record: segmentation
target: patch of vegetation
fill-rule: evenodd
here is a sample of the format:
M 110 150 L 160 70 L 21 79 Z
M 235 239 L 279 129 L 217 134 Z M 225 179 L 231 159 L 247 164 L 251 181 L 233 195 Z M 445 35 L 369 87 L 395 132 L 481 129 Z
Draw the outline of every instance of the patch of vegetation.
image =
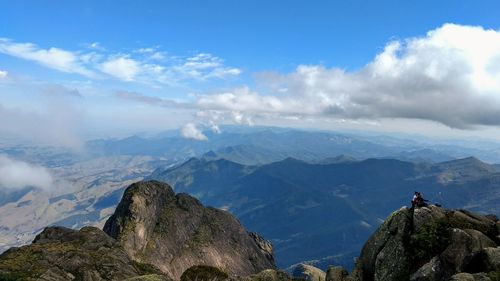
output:
M 417 269 L 433 257 L 446 249 L 450 242 L 450 234 L 449 225 L 446 220 L 441 219 L 424 225 L 419 229 L 419 231 L 411 235 L 409 243 L 411 254 L 414 261 L 414 265 Z
M 13 281 L 26 279 L 26 281 L 28 277 L 26 276 L 22 276 L 22 274 L 6 273 L 0 273 L 0 281 Z
M 133 261 L 135 267 L 141 275 L 154 274 L 160 274 L 161 276 L 162 272 L 159 269 L 154 266 L 150 264 Z
M 490 281 L 500 281 L 500 270 L 492 272 L 490 272 L 488 273 L 488 277 L 492 280 Z
M 197 266 L 193 266 L 189 268 L 183 273 L 181 277 L 181 281 L 220 281 L 228 279 L 228 274 L 219 269 L 215 267 L 204 265 L 199 265 Z
M 127 279 L 125 280 L 128 281 L 161 281 L 168 280 L 165 276 L 154 274 L 151 274 L 147 275 L 142 275 L 140 276 Z

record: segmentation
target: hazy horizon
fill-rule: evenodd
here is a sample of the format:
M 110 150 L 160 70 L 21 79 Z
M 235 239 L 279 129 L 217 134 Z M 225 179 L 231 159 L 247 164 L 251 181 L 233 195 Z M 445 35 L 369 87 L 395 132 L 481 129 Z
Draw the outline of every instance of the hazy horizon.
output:
M 0 32 L 0 132 L 3 139 L 12 138 L 66 147 L 77 147 L 90 138 L 123 137 L 141 132 L 153 133 L 177 129 L 186 138 L 206 140 L 202 130 L 219 131 L 221 125 L 269 126 L 336 131 L 362 131 L 385 134 L 401 133 L 443 138 L 478 137 L 500 141 L 500 70 L 497 66 L 500 58 L 500 22 L 493 12 L 500 8 L 496 2 L 467 3 L 420 1 L 416 3 L 396 3 L 392 1 L 380 1 L 375 4 L 355 1 L 347 5 L 337 2 L 317 1 L 307 5 L 293 1 L 268 3 L 264 1 L 240 4 L 223 1 L 210 4 L 194 1 L 189 3 L 153 1 L 139 7 L 133 0 L 117 3 L 92 1 L 70 3 L 59 1 L 44 3 L 22 2 L 1 3 L 0 24 L 4 27 Z

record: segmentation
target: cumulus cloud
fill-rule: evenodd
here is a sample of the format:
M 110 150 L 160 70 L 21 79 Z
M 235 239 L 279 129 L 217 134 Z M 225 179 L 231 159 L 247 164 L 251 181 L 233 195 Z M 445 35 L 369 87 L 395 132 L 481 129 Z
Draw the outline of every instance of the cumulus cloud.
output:
M 101 71 L 112 76 L 125 81 L 133 81 L 140 72 L 141 68 L 138 62 L 132 59 L 125 57 L 117 57 L 115 58 L 111 58 L 103 63 L 100 67 Z
M 391 118 L 419 119 L 434 121 L 453 128 L 472 128 L 479 125 L 500 125 L 500 32 L 479 27 L 446 24 L 421 37 L 389 42 L 381 53 L 364 67 L 356 71 L 349 72 L 342 69 L 311 65 L 302 65 L 290 74 L 266 73 L 261 75 L 262 81 L 271 81 L 264 92 L 256 92 L 246 87 L 218 94 L 199 96 L 196 103 L 200 109 L 233 112 L 246 115 L 297 116 L 316 116 L 349 120 Z
M 197 126 L 193 123 L 188 123 L 181 128 L 181 133 L 182 137 L 189 139 L 199 140 L 200 141 L 204 141 L 208 140 L 207 136 L 203 134 L 203 132 L 197 128 Z
M 0 79 L 4 79 L 7 78 L 8 74 L 8 73 L 9 72 L 0 70 Z
M 46 189 L 53 187 L 53 179 L 50 173 L 46 168 L 10 158 L 4 155 L 0 155 L 0 188 L 16 189 L 26 187 L 36 187 Z

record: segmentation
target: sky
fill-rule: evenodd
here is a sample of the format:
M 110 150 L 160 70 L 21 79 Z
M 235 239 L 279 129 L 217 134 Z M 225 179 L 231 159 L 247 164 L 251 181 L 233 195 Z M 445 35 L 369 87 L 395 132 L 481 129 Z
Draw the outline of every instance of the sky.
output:
M 206 141 L 203 130 L 220 131 L 223 124 L 260 125 L 322 129 L 415 133 L 444 137 L 478 136 L 500 140 L 500 22 L 498 1 L 180 1 L 0 1 L 0 135 L 6 138 L 29 140 L 44 144 L 78 147 L 87 138 L 124 136 L 140 132 L 158 132 L 174 128 L 184 137 Z

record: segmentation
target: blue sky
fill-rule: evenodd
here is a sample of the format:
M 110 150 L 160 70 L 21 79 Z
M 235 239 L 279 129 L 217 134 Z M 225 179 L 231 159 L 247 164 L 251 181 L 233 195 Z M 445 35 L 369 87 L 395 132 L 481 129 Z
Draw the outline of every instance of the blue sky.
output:
M 447 22 L 468 25 L 480 25 L 484 27 L 498 29 L 500 25 L 498 14 L 500 3 L 495 1 L 260 1 L 187 1 L 0 1 L 0 23 L 2 36 L 22 42 L 36 42 L 39 46 L 78 49 L 81 45 L 96 42 L 111 50 L 126 50 L 159 46 L 174 54 L 183 55 L 196 52 L 208 52 L 222 57 L 231 64 L 240 66 L 249 71 L 275 70 L 290 71 L 300 64 L 321 64 L 351 69 L 359 68 L 371 60 L 391 38 L 404 38 L 418 36 Z
M 128 134 L 137 131 L 160 131 L 164 129 L 216 129 L 226 123 L 309 127 L 327 129 L 348 129 L 394 131 L 409 131 L 408 126 L 422 133 L 446 135 L 482 134 L 497 137 L 499 96 L 500 74 L 496 65 L 500 49 L 490 47 L 498 44 L 500 2 L 496 1 L 0 1 L 0 117 L 17 125 L 0 124 L 0 132 L 19 135 L 17 128 L 22 128 L 28 135 L 37 131 L 30 127 L 30 118 L 41 120 L 48 127 L 72 128 L 94 135 L 102 135 L 110 132 Z M 67 115 L 53 115 L 53 109 L 65 107 Z M 68 132 L 68 137 L 78 139 L 74 132 Z

